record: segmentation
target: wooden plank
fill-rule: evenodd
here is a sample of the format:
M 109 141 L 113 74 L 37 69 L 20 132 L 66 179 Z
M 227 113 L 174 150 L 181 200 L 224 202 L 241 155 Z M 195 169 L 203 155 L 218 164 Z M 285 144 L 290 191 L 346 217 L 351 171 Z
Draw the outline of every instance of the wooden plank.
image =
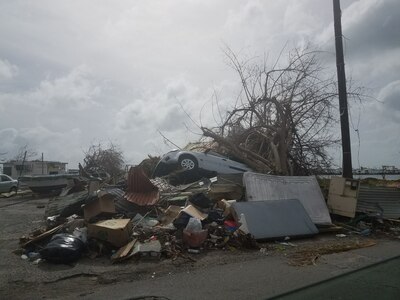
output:
M 61 229 L 64 225 L 65 224 L 60 224 L 62 225 L 59 225 L 50 230 L 47 231 L 35 237 L 21 246 L 24 248 L 29 245 L 33 243 L 35 243 L 44 239 L 52 235 Z
M 114 263 L 119 262 L 131 257 L 127 255 L 129 255 L 132 249 L 137 241 L 137 239 L 135 239 L 133 240 L 124 246 L 120 248 L 117 252 L 113 254 L 111 258 L 113 264 Z

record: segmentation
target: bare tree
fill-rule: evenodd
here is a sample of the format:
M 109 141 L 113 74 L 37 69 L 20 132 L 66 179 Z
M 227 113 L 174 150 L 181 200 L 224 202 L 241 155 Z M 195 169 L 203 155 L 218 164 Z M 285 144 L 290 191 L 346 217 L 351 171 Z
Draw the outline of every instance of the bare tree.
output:
M 110 142 L 108 146 L 105 149 L 100 143 L 96 145 L 91 145 L 88 150 L 83 154 L 85 154 L 83 167 L 85 171 L 89 172 L 93 171 L 104 171 L 108 173 L 111 177 L 115 178 L 122 174 L 124 166 L 124 161 L 123 154 L 119 147 Z
M 226 54 L 230 62 L 240 79 L 242 87 L 241 94 L 233 108 L 222 119 L 222 123 L 213 128 L 202 127 L 203 135 L 217 142 L 222 151 L 240 159 L 257 171 L 288 175 L 296 175 L 313 173 L 329 167 L 330 161 L 325 149 L 338 141 L 329 129 L 337 120 L 334 107 L 335 99 L 337 95 L 335 82 L 332 77 L 324 76 L 322 68 L 317 59 L 317 53 L 308 49 L 302 50 L 296 49 L 290 52 L 283 67 L 278 67 L 280 57 L 273 67 L 268 68 L 266 62 L 260 64 L 254 63 L 250 60 L 243 61 L 231 50 L 227 49 Z
M 21 161 L 25 158 L 27 160 L 37 157 L 38 153 L 32 148 L 27 144 L 23 145 L 25 146 L 20 146 L 15 155 L 12 159 L 13 160 L 17 161 Z M 26 158 L 25 155 L 25 151 L 26 153 Z

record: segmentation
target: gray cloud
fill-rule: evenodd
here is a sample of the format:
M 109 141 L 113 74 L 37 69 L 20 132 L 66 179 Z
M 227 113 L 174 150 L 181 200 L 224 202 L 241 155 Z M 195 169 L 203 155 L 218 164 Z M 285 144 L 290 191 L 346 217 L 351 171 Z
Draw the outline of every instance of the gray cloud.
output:
M 400 122 L 400 80 L 399 80 L 391 82 L 387 85 L 380 91 L 379 98 L 383 100 L 384 102 L 384 107 L 387 113 L 390 114 L 395 115 L 399 118 L 396 120 Z
M 180 146 L 199 137 L 186 130 L 184 124 L 198 131 L 181 107 L 198 123 L 212 124 L 219 119 L 215 94 L 221 111 L 231 108 L 240 89 L 240 83 L 236 75 L 227 65 L 221 48 L 226 44 L 245 57 L 269 55 L 271 64 L 286 43 L 287 49 L 304 44 L 309 41 L 328 51 L 327 66 L 334 70 L 332 11 L 331 2 L 312 0 L 263 1 L 259 0 L 187 1 L 176 0 L 142 1 L 58 1 L 45 0 L 38 2 L 0 1 L 0 114 L 0 153 L 5 149 L 10 153 L 26 142 L 52 158 L 69 161 L 72 167 L 82 160 L 82 151 L 93 142 L 113 142 L 120 144 L 129 163 L 137 163 L 148 153 L 160 154 L 170 148 L 157 132 L 158 128 Z M 384 157 L 393 157 L 395 141 L 383 139 L 376 124 L 383 130 L 399 127 L 395 112 L 399 73 L 399 9 L 395 0 L 380 1 L 370 0 L 362 1 L 342 0 L 344 34 L 348 39 L 346 43 L 346 59 L 348 74 L 373 90 L 372 95 L 381 98 L 385 104 L 373 101 L 364 103 L 360 122 L 362 142 L 368 141 L 369 152 L 380 151 L 384 142 L 388 149 Z M 366 164 L 378 164 L 380 157 L 360 152 Z M 394 158 L 390 158 L 391 164 L 398 164 Z
M 345 36 L 351 44 L 351 48 L 352 52 L 359 54 L 373 55 L 385 50 L 400 47 L 400 7 L 398 1 L 394 0 L 377 1 L 373 0 L 367 1 L 359 1 L 350 6 L 347 11 L 342 15 L 345 20 L 343 27 L 346 32 Z

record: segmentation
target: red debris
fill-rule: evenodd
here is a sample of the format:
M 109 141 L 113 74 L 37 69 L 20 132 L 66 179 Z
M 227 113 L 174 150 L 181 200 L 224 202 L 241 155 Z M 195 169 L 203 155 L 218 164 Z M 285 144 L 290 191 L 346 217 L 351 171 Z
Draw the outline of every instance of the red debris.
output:
M 139 167 L 131 167 L 128 174 L 128 184 L 127 191 L 124 197 L 129 201 L 133 203 L 137 204 L 141 206 L 149 206 L 153 205 L 157 203 L 159 199 L 159 190 L 156 186 L 152 184 L 148 177 L 144 174 L 143 170 Z

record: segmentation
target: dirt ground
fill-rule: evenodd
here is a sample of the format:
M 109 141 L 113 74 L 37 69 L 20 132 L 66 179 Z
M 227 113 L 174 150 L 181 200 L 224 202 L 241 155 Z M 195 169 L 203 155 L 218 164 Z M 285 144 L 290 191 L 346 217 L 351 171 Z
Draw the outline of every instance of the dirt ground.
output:
M 261 250 L 254 250 L 242 251 L 231 249 L 208 251 L 198 255 L 190 255 L 196 262 L 181 257 L 174 261 L 167 259 L 159 261 L 137 261 L 133 259 L 119 264 L 111 264 L 110 259 L 106 257 L 92 259 L 85 257 L 81 259 L 74 265 L 56 265 L 44 263 L 35 266 L 32 262 L 21 259 L 20 255 L 11 252 L 18 248 L 18 241 L 21 236 L 31 231 L 43 222 L 44 208 L 47 203 L 48 199 L 25 198 L 0 198 L 0 258 L 0 299 L 10 299 L 63 298 L 67 295 L 76 294 L 84 296 L 101 287 L 112 286 L 116 283 L 148 280 L 153 278 L 183 273 L 210 267 L 223 266 L 239 262 L 261 260 L 267 256 L 290 264 L 295 256 L 298 260 L 298 254 L 305 250 L 310 251 L 319 247 L 332 248 L 349 245 L 353 245 L 358 242 L 365 243 L 378 243 L 374 247 L 379 248 L 381 244 L 394 243 L 400 243 L 399 239 L 377 236 L 370 237 L 350 236 L 339 238 L 334 234 L 321 234 L 313 238 L 289 241 L 287 245 L 274 242 L 261 244 Z M 324 263 L 324 258 L 312 252 L 310 257 L 315 268 Z M 334 256 L 333 254 L 327 254 L 323 257 Z

